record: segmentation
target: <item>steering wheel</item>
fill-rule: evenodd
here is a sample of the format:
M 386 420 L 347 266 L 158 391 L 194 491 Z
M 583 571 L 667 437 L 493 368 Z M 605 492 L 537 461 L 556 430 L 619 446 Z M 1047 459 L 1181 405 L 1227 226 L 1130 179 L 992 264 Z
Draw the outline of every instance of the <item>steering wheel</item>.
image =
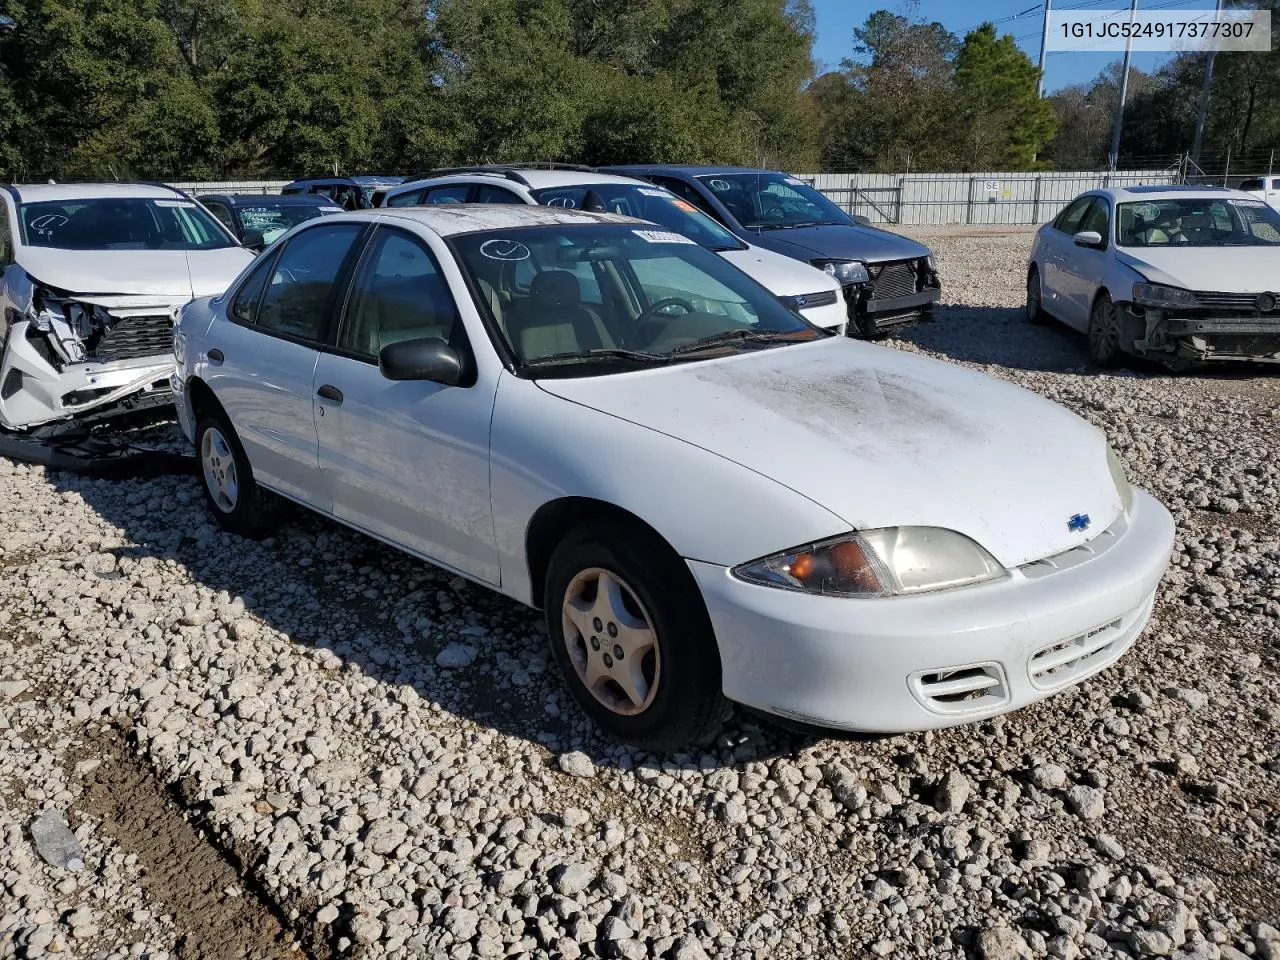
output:
M 681 307 L 685 315 L 696 312 L 696 308 L 688 301 L 679 297 L 668 297 L 656 301 L 649 305 L 636 319 L 634 329 L 637 333 L 646 327 L 664 319 L 658 316 L 659 312 L 670 307 Z
M 782 202 L 775 200 L 767 207 L 761 202 L 760 219 L 775 220 L 780 220 L 785 218 L 787 214 L 786 208 Z

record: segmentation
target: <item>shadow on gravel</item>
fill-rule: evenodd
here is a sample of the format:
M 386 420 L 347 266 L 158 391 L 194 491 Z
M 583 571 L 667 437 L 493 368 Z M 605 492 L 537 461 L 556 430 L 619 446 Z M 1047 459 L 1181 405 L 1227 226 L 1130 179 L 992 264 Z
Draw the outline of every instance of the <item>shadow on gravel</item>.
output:
M 109 551 L 120 559 L 149 557 L 182 565 L 191 578 L 228 602 L 242 597 L 247 616 L 297 642 L 332 651 L 345 666 L 388 686 L 410 686 L 426 701 L 476 723 L 547 748 L 551 765 L 560 751 L 583 750 L 600 766 L 711 769 L 796 754 L 828 735 L 782 728 L 745 710 L 737 709 L 713 744 L 661 757 L 621 745 L 601 735 L 574 704 L 553 662 L 540 613 L 283 500 L 275 500 L 280 520 L 273 537 L 253 542 L 221 532 L 215 526 L 195 477 L 177 476 L 115 482 L 50 471 L 49 480 L 63 494 L 78 494 L 103 520 L 120 528 L 134 546 Z M 458 670 L 439 667 L 435 657 L 451 642 L 476 647 L 476 661 Z M 165 612 L 165 598 L 139 598 Z

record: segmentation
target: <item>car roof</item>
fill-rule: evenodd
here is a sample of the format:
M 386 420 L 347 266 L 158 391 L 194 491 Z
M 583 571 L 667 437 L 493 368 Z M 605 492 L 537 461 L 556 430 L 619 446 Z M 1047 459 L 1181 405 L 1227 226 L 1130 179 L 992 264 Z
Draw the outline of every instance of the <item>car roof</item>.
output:
M 402 176 L 384 175 L 362 175 L 349 178 L 362 186 L 375 187 L 393 186 L 404 182 L 406 178 Z
M 647 164 L 643 165 L 622 165 L 604 168 L 610 170 L 630 170 L 639 173 L 668 173 L 693 177 L 718 174 L 774 174 L 784 176 L 790 176 L 784 171 L 734 166 L 710 166 L 688 165 Z
M 14 184 L 10 186 L 11 192 L 15 192 L 20 202 L 118 198 L 137 199 L 169 199 L 186 196 L 175 188 L 160 184 L 126 183 L 109 182 L 99 183 L 81 183 L 27 184 Z
M 328 197 L 308 194 L 204 194 L 196 197 L 200 200 L 218 200 L 233 206 L 271 205 L 278 206 L 320 206 L 333 207 L 336 203 Z
M 532 190 L 554 187 L 568 187 L 616 183 L 636 185 L 636 178 L 624 175 L 588 170 L 555 170 L 521 167 L 512 169 L 524 183 L 504 173 L 507 168 L 496 167 L 488 170 L 477 169 L 406 181 L 402 186 L 420 188 L 425 185 L 443 185 L 451 183 L 500 183 L 523 186 Z
M 1252 196 L 1239 190 L 1210 185 L 1136 185 L 1134 186 L 1105 188 L 1088 192 L 1094 195 L 1104 196 L 1116 202 L 1135 201 L 1150 201 L 1181 198 L 1256 199 Z
M 309 177 L 307 178 L 300 178 L 286 184 L 283 189 L 288 189 L 293 187 L 308 185 L 336 185 L 361 186 L 356 180 L 350 177 Z
M 405 220 L 419 223 L 442 237 L 481 231 L 556 225 L 560 224 L 587 225 L 594 223 L 652 225 L 645 221 L 610 213 L 599 213 L 529 204 L 440 204 L 431 206 L 382 208 L 354 211 L 321 219 L 327 224 L 349 220 L 361 221 L 374 220 L 384 221 Z

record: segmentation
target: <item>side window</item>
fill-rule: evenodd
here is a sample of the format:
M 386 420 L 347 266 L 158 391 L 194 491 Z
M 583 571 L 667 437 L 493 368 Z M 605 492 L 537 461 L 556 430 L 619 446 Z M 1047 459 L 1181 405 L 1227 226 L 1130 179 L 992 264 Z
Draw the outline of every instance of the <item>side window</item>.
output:
M 0 265 L 6 265 L 12 262 L 13 251 L 12 228 L 8 213 L 7 203 L 0 199 Z
M 392 343 L 410 339 L 437 338 L 449 341 L 459 332 L 455 303 L 435 258 L 420 240 L 397 229 L 380 227 L 362 259 L 354 281 L 337 344 L 339 348 L 370 360 L 375 360 L 382 348 Z
M 1080 224 L 1093 201 L 1094 197 L 1088 196 L 1078 199 L 1068 206 L 1059 216 L 1055 222 L 1055 228 L 1069 235 L 1073 235 L 1080 231 Z
M 1280 178 L 1276 178 L 1271 180 L 1271 189 L 1276 190 L 1280 190 Z
M 1241 182 L 1239 189 L 1243 191 L 1261 190 L 1265 188 L 1265 181 L 1261 179 L 1254 179 Z
M 203 204 L 209 212 L 234 234 L 236 232 L 234 222 L 229 208 L 217 201 L 208 201 Z
M 408 206 L 413 206 L 420 203 L 424 190 L 411 190 L 390 196 L 385 200 L 385 205 L 389 207 Z
M 477 192 L 475 202 L 479 203 L 518 204 L 523 204 L 524 200 L 517 194 L 504 188 L 488 185 L 481 185 L 476 188 Z
M 1108 205 L 1106 201 L 1101 199 L 1096 199 L 1094 203 L 1089 207 L 1078 228 L 1075 232 L 1088 231 L 1095 231 L 1106 241 L 1108 234 Z
M 423 202 L 428 205 L 465 203 L 471 188 L 470 184 L 452 184 L 428 189 L 425 193 L 425 198 Z
M 318 342 L 324 340 L 333 304 L 335 282 L 354 242 L 363 228 L 361 224 L 348 223 L 312 228 L 294 236 L 276 259 L 257 314 L 257 326 L 265 331 L 303 340 Z
M 269 255 L 262 258 L 238 290 L 229 309 L 229 316 L 234 322 L 246 325 L 254 325 L 257 321 L 259 302 L 273 266 L 274 256 Z

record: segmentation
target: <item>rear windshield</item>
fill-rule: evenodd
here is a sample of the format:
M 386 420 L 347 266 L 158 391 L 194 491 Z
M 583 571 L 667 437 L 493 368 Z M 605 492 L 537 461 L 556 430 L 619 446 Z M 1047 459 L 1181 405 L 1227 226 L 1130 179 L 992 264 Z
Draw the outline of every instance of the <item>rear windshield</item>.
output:
M 77 250 L 192 250 L 228 248 L 238 245 L 210 214 L 193 201 L 175 198 L 99 198 L 23 203 L 18 207 L 22 242 L 29 246 Z
M 609 212 L 657 223 L 692 240 L 699 245 L 715 252 L 744 249 L 745 245 L 726 229 L 691 204 L 665 189 L 646 184 L 599 183 L 546 188 L 531 191 L 538 204 L 573 209 L 583 209 Z
M 265 244 L 269 244 L 297 224 L 324 215 L 345 212 L 338 205 L 282 204 L 263 203 L 237 208 L 245 231 L 261 231 Z

